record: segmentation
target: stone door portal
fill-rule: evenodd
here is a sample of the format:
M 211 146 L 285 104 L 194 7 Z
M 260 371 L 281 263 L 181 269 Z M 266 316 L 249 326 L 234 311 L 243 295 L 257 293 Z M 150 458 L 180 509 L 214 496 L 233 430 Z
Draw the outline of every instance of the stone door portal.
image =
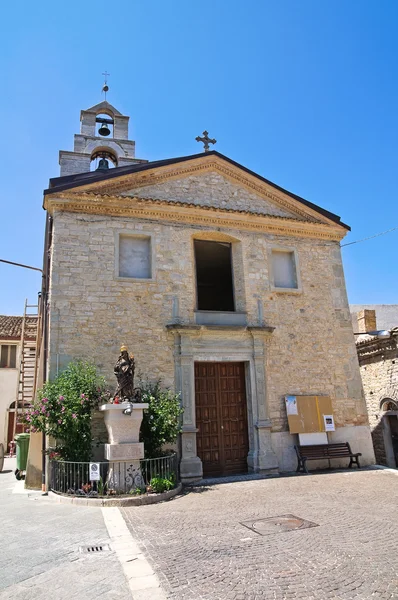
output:
M 238 362 L 195 362 L 195 395 L 197 438 L 197 452 L 202 461 L 204 476 L 216 476 L 248 472 L 247 457 L 249 449 L 245 376 L 245 364 Z
M 388 417 L 389 421 L 391 436 L 392 447 L 393 453 L 395 459 L 396 467 L 398 467 L 398 416 L 396 415 L 391 415 Z

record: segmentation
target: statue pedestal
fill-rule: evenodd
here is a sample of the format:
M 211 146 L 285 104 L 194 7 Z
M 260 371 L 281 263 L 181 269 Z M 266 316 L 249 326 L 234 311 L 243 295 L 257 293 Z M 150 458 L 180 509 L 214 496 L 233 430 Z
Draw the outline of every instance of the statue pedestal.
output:
M 99 410 L 104 412 L 105 425 L 108 432 L 109 443 L 105 445 L 105 457 L 110 463 L 106 482 L 109 489 L 115 490 L 119 493 L 127 493 L 131 490 L 144 485 L 140 468 L 140 461 L 144 456 L 144 445 L 139 440 L 139 434 L 144 410 L 148 408 L 148 403 L 131 403 L 132 411 L 131 415 L 126 415 L 122 413 L 130 404 L 126 402 L 120 404 L 106 404 L 101 406 Z

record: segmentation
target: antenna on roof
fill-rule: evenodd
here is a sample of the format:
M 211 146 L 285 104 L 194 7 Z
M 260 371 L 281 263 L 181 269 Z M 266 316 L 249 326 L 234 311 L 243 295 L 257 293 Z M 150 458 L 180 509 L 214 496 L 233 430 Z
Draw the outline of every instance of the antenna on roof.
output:
M 107 80 L 110 75 L 106 70 L 105 72 L 101 74 L 104 76 L 104 84 L 102 88 L 102 92 L 104 93 L 104 98 L 106 102 L 106 95 L 109 90 L 109 86 L 107 84 Z

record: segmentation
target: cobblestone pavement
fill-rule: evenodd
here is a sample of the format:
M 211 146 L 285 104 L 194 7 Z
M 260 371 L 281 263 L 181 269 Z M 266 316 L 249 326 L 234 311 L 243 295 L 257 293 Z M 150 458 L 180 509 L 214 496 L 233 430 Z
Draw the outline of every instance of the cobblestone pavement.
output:
M 398 597 L 398 473 L 385 470 L 361 470 L 247 481 L 193 488 L 174 500 L 162 504 L 121 509 L 130 530 L 143 549 L 159 578 L 168 598 L 175 600 L 249 600 L 266 599 L 347 600 L 390 599 Z M 284 514 L 292 514 L 316 523 L 318 527 L 261 536 L 240 523 Z

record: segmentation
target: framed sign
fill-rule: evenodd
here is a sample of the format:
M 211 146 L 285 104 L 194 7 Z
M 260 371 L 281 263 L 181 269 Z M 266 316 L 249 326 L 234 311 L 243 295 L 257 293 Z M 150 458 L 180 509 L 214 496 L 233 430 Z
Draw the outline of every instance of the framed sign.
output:
M 288 395 L 284 397 L 289 428 L 290 433 L 299 434 L 303 434 L 316 433 L 328 431 L 334 431 L 333 408 L 330 396 L 298 396 Z M 328 427 L 326 427 L 326 422 L 324 416 L 332 419 L 332 423 L 328 422 Z
M 90 481 L 99 481 L 100 479 L 100 464 L 98 463 L 90 463 L 89 466 L 89 477 Z

